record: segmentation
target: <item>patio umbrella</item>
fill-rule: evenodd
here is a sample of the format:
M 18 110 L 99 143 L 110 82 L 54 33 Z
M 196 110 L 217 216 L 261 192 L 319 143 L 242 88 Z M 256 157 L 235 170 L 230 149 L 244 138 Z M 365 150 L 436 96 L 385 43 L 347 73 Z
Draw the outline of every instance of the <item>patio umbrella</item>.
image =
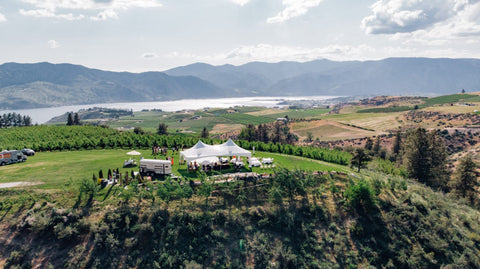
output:
M 134 150 L 129 152 L 128 151 L 127 155 L 137 155 L 135 156 L 141 155 L 141 153 L 137 151 Z

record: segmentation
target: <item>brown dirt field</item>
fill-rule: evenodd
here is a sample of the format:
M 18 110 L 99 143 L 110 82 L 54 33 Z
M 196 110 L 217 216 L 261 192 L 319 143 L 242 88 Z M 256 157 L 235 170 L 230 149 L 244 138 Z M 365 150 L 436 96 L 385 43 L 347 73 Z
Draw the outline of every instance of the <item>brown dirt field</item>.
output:
M 363 137 L 370 136 L 374 134 L 374 132 L 369 131 L 357 128 L 350 126 L 343 125 L 337 122 L 333 121 L 321 120 L 317 120 L 319 121 L 301 122 L 289 124 L 293 132 L 304 139 L 307 137 L 307 133 L 310 132 L 312 133 L 315 140 L 317 138 L 322 141 L 336 140 L 350 138 L 358 138 Z
M 239 124 L 216 124 L 211 131 L 212 134 L 220 134 L 235 131 L 241 131 L 244 126 L 245 125 Z
M 473 103 L 476 105 L 472 106 L 459 105 L 449 106 L 439 106 L 429 107 L 422 110 L 429 111 L 434 111 L 448 113 L 474 113 L 475 110 L 480 111 L 480 103 Z

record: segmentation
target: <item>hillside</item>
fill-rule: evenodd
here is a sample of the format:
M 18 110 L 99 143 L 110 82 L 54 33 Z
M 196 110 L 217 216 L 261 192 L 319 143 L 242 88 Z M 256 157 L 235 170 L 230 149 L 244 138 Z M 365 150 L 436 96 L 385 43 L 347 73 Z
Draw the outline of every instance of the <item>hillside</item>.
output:
M 13 109 L 82 104 L 142 101 L 161 101 L 186 98 L 196 98 L 219 97 L 224 96 L 223 91 L 210 83 L 191 76 L 183 76 L 173 77 L 161 72 L 132 73 L 122 72 L 110 72 L 87 68 L 82 66 L 67 64 L 53 64 L 47 63 L 27 64 L 7 63 L 0 66 L 0 109 Z

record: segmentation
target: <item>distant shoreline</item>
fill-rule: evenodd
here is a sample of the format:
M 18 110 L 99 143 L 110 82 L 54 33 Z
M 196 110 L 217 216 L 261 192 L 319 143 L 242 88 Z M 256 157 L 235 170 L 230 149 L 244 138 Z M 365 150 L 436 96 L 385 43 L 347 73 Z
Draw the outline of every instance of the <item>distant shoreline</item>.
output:
M 0 110 L 0 115 L 7 113 L 18 113 L 22 115 L 27 115 L 31 117 L 33 123 L 44 124 L 52 118 L 68 112 L 75 112 L 81 109 L 86 109 L 94 107 L 125 109 L 136 111 L 140 111 L 144 109 L 160 109 L 167 112 L 171 112 L 183 110 L 193 110 L 202 109 L 207 107 L 214 108 L 225 108 L 237 106 L 260 106 L 265 107 L 286 106 L 278 103 L 288 100 L 316 100 L 321 101 L 340 97 L 338 96 L 274 96 L 270 97 L 264 96 L 257 96 L 255 97 L 218 98 L 198 99 L 184 99 L 172 101 L 154 102 L 139 102 L 117 103 L 105 103 L 52 107 L 29 109 Z

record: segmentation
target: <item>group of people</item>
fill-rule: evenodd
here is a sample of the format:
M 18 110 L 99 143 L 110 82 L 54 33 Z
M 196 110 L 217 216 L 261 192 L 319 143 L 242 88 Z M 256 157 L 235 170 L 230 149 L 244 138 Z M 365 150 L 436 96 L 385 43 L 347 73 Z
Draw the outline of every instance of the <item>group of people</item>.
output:
M 160 148 L 159 146 L 152 146 L 152 155 L 154 155 L 154 156 L 159 154 L 163 155 L 167 155 L 167 153 L 168 149 L 165 147 Z
M 159 154 L 163 155 L 167 155 L 168 149 L 167 147 L 152 146 L 152 155 L 154 155 L 154 156 Z M 176 146 L 172 147 L 172 152 L 174 153 L 179 150 L 178 149 Z

